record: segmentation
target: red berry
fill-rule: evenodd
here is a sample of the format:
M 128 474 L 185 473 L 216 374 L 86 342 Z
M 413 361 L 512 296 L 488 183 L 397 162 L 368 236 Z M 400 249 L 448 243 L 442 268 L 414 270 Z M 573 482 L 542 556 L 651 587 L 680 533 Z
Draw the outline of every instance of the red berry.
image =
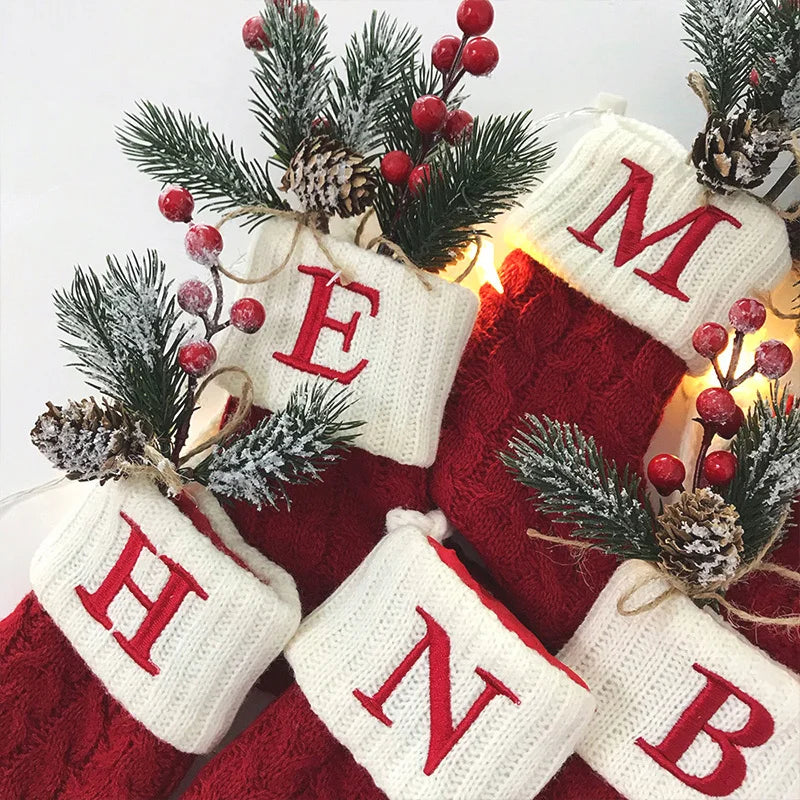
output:
M 718 451 L 709 454 L 705 459 L 703 465 L 703 477 L 708 485 L 715 487 L 726 487 L 734 478 L 738 463 L 737 458 L 731 453 L 727 451 Z
M 214 347 L 210 342 L 203 340 L 195 340 L 185 344 L 179 349 L 178 358 L 180 366 L 185 372 L 194 377 L 200 377 L 206 374 L 214 364 L 217 358 L 217 354 Z
M 755 67 L 751 70 L 749 79 L 752 86 L 754 87 L 758 87 L 760 83 L 760 75 L 757 69 Z
M 426 95 L 417 99 L 412 106 L 412 118 L 414 123 L 419 130 L 424 133 L 431 134 L 438 132 L 443 126 L 445 122 L 447 114 L 447 106 L 441 98 L 431 95 Z
M 230 316 L 232 325 L 239 330 L 245 333 L 251 334 L 257 332 L 264 324 L 266 317 L 265 309 L 261 302 L 253 298 L 243 298 L 234 302 L 231 308 Z
M 685 466 L 678 458 L 669 454 L 661 454 L 654 457 L 648 465 L 648 479 L 655 489 L 663 496 L 667 496 L 682 486 L 686 476 Z
M 762 327 L 766 320 L 766 310 L 762 303 L 753 299 L 743 298 L 734 303 L 729 312 L 729 319 L 731 323 L 738 332 L 745 333 L 751 333 L 756 331 Z
M 189 280 L 181 284 L 177 293 L 177 298 L 179 306 L 188 313 L 198 316 L 204 314 L 210 307 L 213 300 L 213 296 L 211 290 L 206 284 L 201 281 L 195 279 Z
M 309 10 L 313 10 L 313 19 L 314 23 L 319 22 L 320 18 L 319 12 L 307 5 L 304 4 L 296 6 L 294 10 L 296 15 L 300 18 L 301 24 L 305 24 L 306 17 Z
M 454 145 L 465 138 L 469 138 L 472 132 L 474 121 L 473 116 L 466 111 L 461 109 L 457 109 L 447 114 L 445 125 L 442 132 L 442 136 L 449 144 Z
M 380 166 L 382 175 L 387 182 L 393 185 L 405 185 L 414 167 L 413 161 L 409 155 L 403 151 L 397 150 L 387 153 L 383 158 Z
M 249 50 L 262 51 L 267 48 L 271 47 L 271 41 L 264 30 L 262 18 L 257 15 L 247 20 L 244 24 L 242 30 L 242 38 L 245 45 Z
M 187 232 L 185 239 L 186 252 L 193 261 L 210 267 L 218 264 L 218 257 L 223 248 L 223 239 L 217 228 L 209 225 L 192 225 Z
M 462 64 L 466 71 L 477 76 L 484 76 L 490 74 L 496 67 L 499 61 L 499 52 L 497 46 L 489 38 L 479 37 L 468 42 L 464 49 L 462 57 Z
M 411 173 L 408 180 L 408 185 L 410 190 L 413 195 L 418 196 L 422 193 L 429 183 L 431 178 L 431 166 L 427 163 L 414 168 Z
M 725 439 L 732 439 L 738 432 L 744 422 L 745 417 L 741 408 L 737 405 L 736 410 L 733 417 L 725 423 L 717 427 L 716 432 L 718 435 Z
M 711 387 L 701 392 L 696 401 L 697 412 L 704 422 L 716 425 L 723 425 L 728 422 L 735 416 L 737 406 L 730 392 L 720 387 Z
M 709 322 L 702 325 L 695 330 L 692 341 L 694 348 L 698 354 L 706 358 L 711 359 L 723 352 L 728 343 L 728 332 L 722 325 L 713 322 Z
M 169 220 L 175 222 L 187 222 L 191 221 L 194 208 L 194 201 L 190 192 L 184 188 L 174 185 L 169 185 L 163 189 L 158 198 L 158 207 L 164 217 Z
M 461 45 L 461 39 L 455 36 L 444 36 L 437 41 L 432 48 L 431 59 L 434 67 L 442 73 L 448 73 L 454 67 L 456 56 Z
M 773 339 L 763 342 L 755 352 L 755 362 L 758 372 L 771 380 L 780 378 L 790 371 L 793 363 L 793 356 L 789 347 L 781 341 Z
M 492 26 L 494 19 L 494 10 L 490 0 L 463 0 L 457 11 L 457 22 L 461 30 L 469 36 L 479 36 L 485 34 Z

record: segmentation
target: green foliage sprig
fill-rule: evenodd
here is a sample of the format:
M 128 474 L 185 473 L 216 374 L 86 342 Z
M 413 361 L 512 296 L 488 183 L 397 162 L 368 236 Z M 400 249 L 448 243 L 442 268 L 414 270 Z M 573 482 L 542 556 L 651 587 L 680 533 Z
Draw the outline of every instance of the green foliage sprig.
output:
M 149 251 L 142 260 L 131 254 L 122 263 L 112 255 L 107 258 L 108 269 L 102 279 L 89 269 L 76 268 L 71 286 L 54 294 L 59 330 L 68 337 L 61 345 L 77 359 L 74 365 L 87 377 L 89 385 L 120 402 L 129 411 L 148 422 L 166 453 L 186 402 L 187 375 L 177 368 L 177 353 L 187 330 L 179 321 L 180 311 L 171 292 L 171 283 L 166 278 L 166 267 L 155 251 Z
M 786 390 L 781 390 L 774 384 L 769 398 L 759 397 L 750 410 L 732 445 L 732 450 L 738 461 L 738 468 L 733 481 L 724 494 L 726 500 L 737 508 L 744 533 L 744 560 L 752 560 L 785 522 L 791 505 L 800 490 L 800 407 L 793 405 L 790 409 Z
M 195 469 L 196 477 L 217 494 L 245 501 L 260 508 L 265 505 L 276 506 L 280 500 L 290 504 L 288 484 L 305 484 L 321 480 L 321 472 L 342 456 L 352 444 L 363 422 L 343 422 L 343 417 L 353 404 L 349 391 L 334 391 L 318 383 L 311 386 L 303 385 L 294 390 L 285 409 L 261 421 L 253 430 L 237 439 L 227 448 L 219 448 Z
M 625 468 L 620 472 L 614 464 L 606 459 L 593 438 L 585 436 L 577 426 L 527 414 L 519 430 L 509 443 L 509 450 L 499 457 L 520 483 L 534 490 L 534 501 L 540 510 L 558 522 L 572 526 L 572 536 L 590 541 L 600 549 L 624 558 L 636 558 L 652 561 L 658 560 L 659 550 L 654 536 L 655 518 L 644 496 L 640 478 Z

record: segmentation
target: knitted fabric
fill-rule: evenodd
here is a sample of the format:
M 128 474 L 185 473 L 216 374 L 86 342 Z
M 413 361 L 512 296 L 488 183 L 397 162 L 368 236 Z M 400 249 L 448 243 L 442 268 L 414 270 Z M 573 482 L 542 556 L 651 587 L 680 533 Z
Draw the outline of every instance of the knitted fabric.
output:
M 672 596 L 649 612 L 627 617 L 617 611 L 617 602 L 628 590 L 658 573 L 644 562 L 630 561 L 619 567 L 575 635 L 559 655 L 589 682 L 598 700 L 598 711 L 577 750 L 584 759 L 630 800 L 649 800 L 654 797 L 687 800 L 723 796 L 738 800 L 778 800 L 800 796 L 800 679 L 751 644 L 712 612 L 701 610 L 683 595 Z M 627 605 L 646 604 L 665 589 L 660 579 L 637 591 Z
M 426 483 L 426 472 L 423 468 L 403 465 L 355 448 L 339 461 L 326 468 L 321 482 L 287 487 L 291 507 L 266 508 L 259 510 L 241 501 L 230 504 L 227 510 L 236 527 L 247 541 L 292 575 L 298 588 L 304 613 L 311 611 L 330 595 L 370 552 L 380 539 L 388 510 L 400 506 L 420 510 L 430 509 Z M 254 408 L 247 424 L 254 425 L 269 412 Z M 228 406 L 228 415 L 237 405 L 233 399 Z
M 715 321 L 728 325 L 727 311 L 738 298 L 771 290 L 792 267 L 786 225 L 771 209 L 743 192 L 706 199 L 683 147 L 673 137 L 653 126 L 611 114 L 604 116 L 598 127 L 582 138 L 565 161 L 528 200 L 515 219 L 531 253 L 571 285 L 663 343 L 686 361 L 692 371 L 705 371 L 708 363 L 694 352 L 691 342 L 693 330 L 700 322 Z
M 203 773 L 188 797 L 377 797 L 377 790 L 368 791 L 354 757 L 392 800 L 439 798 L 484 800 L 533 797 L 568 757 L 590 718 L 594 703 L 584 683 L 560 664 L 495 600 L 480 589 L 453 554 L 437 543 L 447 528 L 441 513 L 421 514 L 398 510 L 387 517 L 388 535 L 324 605 L 307 618 L 287 648 L 287 657 L 311 708 L 331 731 L 332 738 L 294 743 L 276 759 L 269 745 L 273 725 L 284 731 L 309 716 L 304 702 L 294 691 L 267 710 L 257 726 L 268 742 L 246 733 L 248 747 L 235 745 Z M 364 794 L 335 794 L 345 775 L 363 785 Z M 232 776 L 239 762 L 246 774 L 243 784 Z M 348 748 L 343 752 L 332 743 L 337 739 Z
M 435 457 L 444 406 L 462 353 L 477 313 L 477 298 L 465 288 L 431 276 L 427 288 L 418 275 L 400 263 L 327 235 L 324 244 L 335 260 L 333 265 L 310 231 L 304 228 L 293 247 L 298 224 L 275 218 L 262 226 L 250 250 L 245 277 L 258 277 L 278 270 L 290 254 L 285 266 L 268 282 L 243 287 L 243 292 L 262 301 L 270 313 L 267 324 L 256 334 L 244 337 L 233 331 L 224 342 L 220 363 L 241 366 L 254 381 L 256 405 L 273 410 L 284 407 L 297 385 L 316 379 L 352 390 L 353 402 L 349 418 L 366 422 L 360 432 L 359 447 L 403 464 L 429 466 Z M 348 285 L 335 279 L 339 267 L 347 271 Z M 231 391 L 238 391 L 239 383 L 232 383 Z
M 156 736 L 185 752 L 203 753 L 212 750 L 227 730 L 247 692 L 293 634 L 300 620 L 299 601 L 292 577 L 245 543 L 214 499 L 207 492 L 195 494 L 197 505 L 209 520 L 218 538 L 216 542 L 196 532 L 191 523 L 148 479 L 138 478 L 109 483 L 95 490 L 74 518 L 44 541 L 34 557 L 30 573 L 33 589 L 41 604 L 113 697 Z M 147 547 L 140 545 L 119 579 L 119 589 L 104 593 L 110 575 L 124 561 L 135 536 L 146 537 Z M 159 631 L 149 647 L 137 647 L 140 630 L 152 623 Z M 145 614 L 146 605 L 170 595 L 182 597 L 175 605 L 157 604 Z M 139 590 L 145 597 L 129 596 Z

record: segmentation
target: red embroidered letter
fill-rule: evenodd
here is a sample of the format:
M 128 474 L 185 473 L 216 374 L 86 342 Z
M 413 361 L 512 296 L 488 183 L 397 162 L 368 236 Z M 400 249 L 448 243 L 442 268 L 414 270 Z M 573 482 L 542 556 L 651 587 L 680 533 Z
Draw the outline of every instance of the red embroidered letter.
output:
M 774 731 L 774 720 L 768 711 L 757 701 L 720 676 L 697 664 L 692 667 L 706 678 L 706 685 L 681 716 L 660 745 L 653 746 L 640 737 L 635 743 L 661 766 L 686 785 L 705 795 L 713 797 L 723 797 L 732 793 L 742 785 L 746 776 L 747 765 L 739 748 L 760 746 L 770 739 Z M 713 772 L 705 776 L 689 775 L 678 767 L 677 763 L 696 739 L 701 731 L 705 733 L 721 748 L 721 758 Z M 709 721 L 730 697 L 734 697 L 749 708 L 749 715 L 744 727 L 734 731 L 722 731 L 710 725 Z
M 486 685 L 459 724 L 454 727 L 451 704 L 450 656 L 450 639 L 445 630 L 421 607 L 416 607 L 417 611 L 425 621 L 427 629 L 425 636 L 415 646 L 375 694 L 367 696 L 360 690 L 355 690 L 354 695 L 371 714 L 388 727 L 394 723 L 385 714 L 383 706 L 425 651 L 429 649 L 429 679 L 430 733 L 428 754 L 423 774 L 431 775 L 492 700 L 501 694 L 519 706 L 520 699 L 496 677 L 479 667 L 474 670 Z
M 628 208 L 615 259 L 615 266 L 619 267 L 624 265 L 648 248 L 681 231 L 688 228 L 661 268 L 652 274 L 636 269 L 635 274 L 643 278 L 661 291 L 685 302 L 690 298 L 678 288 L 677 283 L 684 269 L 714 228 L 721 222 L 727 222 L 737 228 L 741 228 L 741 222 L 712 204 L 702 206 L 661 230 L 644 237 L 644 226 L 654 179 L 650 172 L 628 159 L 623 159 L 622 163 L 632 171 L 628 181 L 598 218 L 585 230 L 580 232 L 571 227 L 567 229 L 581 242 L 599 252 L 605 251 L 595 240 L 599 232 L 620 210 L 627 200 Z
M 274 353 L 273 357 L 280 362 L 302 371 L 321 376 L 347 384 L 351 383 L 363 370 L 368 364 L 368 359 L 363 359 L 350 370 L 343 372 L 312 362 L 314 351 L 323 328 L 329 328 L 342 334 L 344 338 L 343 352 L 348 353 L 362 312 L 355 312 L 349 321 L 345 323 L 327 315 L 330 302 L 335 287 L 340 287 L 354 294 L 364 296 L 370 303 L 370 317 L 376 317 L 379 310 L 379 292 L 373 288 L 355 282 L 343 287 L 339 280 L 331 281 L 336 274 L 329 269 L 299 265 L 297 271 L 314 277 L 310 300 L 302 326 L 293 350 L 291 354 Z
M 158 556 L 159 560 L 169 569 L 169 578 L 155 601 L 151 600 L 133 580 L 132 572 L 142 552 L 146 549 L 155 555 L 155 548 L 135 521 L 128 517 L 123 511 L 119 514 L 131 528 L 129 538 L 118 560 L 98 589 L 91 594 L 84 586 L 77 587 L 75 591 L 89 614 L 108 630 L 114 626 L 108 615 L 109 606 L 124 586 L 147 611 L 144 621 L 130 640 L 117 630 L 112 635 L 127 654 L 141 667 L 152 675 L 157 675 L 160 670 L 151 660 L 150 655 L 153 645 L 174 616 L 187 595 L 192 592 L 204 600 L 208 598 L 207 594 L 187 571 L 166 556 Z

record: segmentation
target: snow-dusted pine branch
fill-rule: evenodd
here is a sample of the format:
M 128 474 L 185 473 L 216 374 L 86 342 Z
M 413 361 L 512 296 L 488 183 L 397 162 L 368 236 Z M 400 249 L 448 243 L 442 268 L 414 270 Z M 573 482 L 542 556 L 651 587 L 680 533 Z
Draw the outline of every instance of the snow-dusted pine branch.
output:
M 627 467 L 620 473 L 614 464 L 606 460 L 592 437 L 587 438 L 577 426 L 526 414 L 521 428 L 509 443 L 509 451 L 500 454 L 500 458 L 520 483 L 534 490 L 535 495 L 532 499 L 538 509 L 552 517 L 554 522 L 566 523 L 574 528 L 570 535 L 593 542 L 598 548 L 625 558 L 656 560 L 659 554 L 657 542 L 653 534 L 655 523 L 651 508 L 644 498 L 640 478 L 630 473 Z
M 197 479 L 204 483 L 215 493 L 250 503 L 260 509 L 265 505 L 276 506 L 281 499 L 289 504 L 288 486 L 321 480 L 321 473 L 347 451 L 357 435 L 357 429 L 364 423 L 344 421 L 343 417 L 351 406 L 350 393 L 346 390 L 335 392 L 318 383 L 312 386 L 304 385 L 294 390 L 285 409 L 266 418 L 251 431 L 224 448 L 219 448 L 195 470 Z

